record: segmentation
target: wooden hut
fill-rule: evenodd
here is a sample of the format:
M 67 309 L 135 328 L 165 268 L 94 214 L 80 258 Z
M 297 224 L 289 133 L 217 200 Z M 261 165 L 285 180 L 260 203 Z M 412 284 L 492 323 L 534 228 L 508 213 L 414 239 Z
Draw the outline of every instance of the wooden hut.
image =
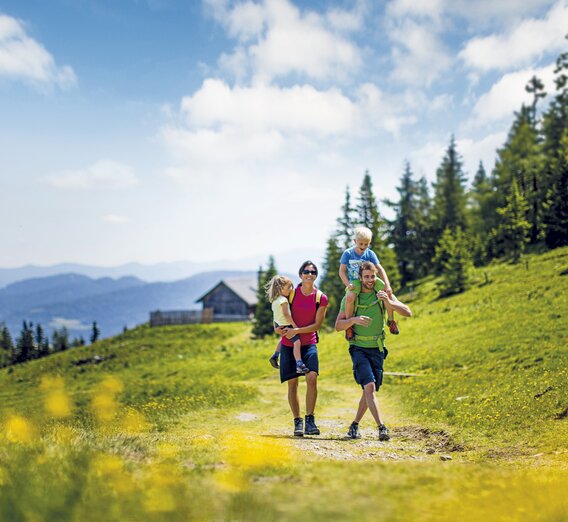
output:
M 249 320 L 254 312 L 257 301 L 257 281 L 256 277 L 248 277 L 246 278 L 229 278 L 222 280 L 210 290 L 196 300 L 197 303 L 201 302 L 203 305 L 203 309 L 212 309 L 213 321 L 238 321 Z

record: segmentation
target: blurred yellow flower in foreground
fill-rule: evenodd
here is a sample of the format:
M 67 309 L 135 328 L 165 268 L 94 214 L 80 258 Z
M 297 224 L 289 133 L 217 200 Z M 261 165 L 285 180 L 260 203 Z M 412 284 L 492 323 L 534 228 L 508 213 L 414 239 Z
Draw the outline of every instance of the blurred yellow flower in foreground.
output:
M 217 483 L 224 489 L 232 491 L 239 491 L 247 488 L 249 484 L 248 473 L 264 468 L 285 466 L 291 462 L 291 455 L 288 448 L 271 440 L 236 431 L 227 434 L 224 440 L 222 456 L 227 467 L 216 475 Z
M 150 424 L 146 420 L 143 414 L 133 409 L 129 409 L 124 416 L 122 423 L 122 428 L 124 432 L 128 434 L 133 435 L 145 432 L 150 429 Z
M 120 380 L 112 376 L 107 376 L 100 384 L 94 394 L 91 405 L 93 412 L 99 421 L 104 422 L 111 421 L 115 416 L 118 410 L 119 406 L 115 400 L 115 395 L 123 390 L 123 385 Z
M 111 492 L 119 494 L 128 493 L 134 490 L 136 486 L 132 477 L 125 469 L 123 460 L 115 455 L 101 454 L 92 459 L 91 468 L 96 476 L 102 479 Z
M 64 389 L 64 380 L 60 377 L 43 377 L 39 388 L 46 392 L 44 399 L 44 406 L 47 413 L 52 416 L 58 418 L 68 417 L 72 411 L 72 404 L 70 399 Z
M 6 437 L 10 442 L 21 443 L 32 443 L 36 438 L 36 429 L 29 421 L 22 417 L 17 415 L 11 415 L 6 422 Z

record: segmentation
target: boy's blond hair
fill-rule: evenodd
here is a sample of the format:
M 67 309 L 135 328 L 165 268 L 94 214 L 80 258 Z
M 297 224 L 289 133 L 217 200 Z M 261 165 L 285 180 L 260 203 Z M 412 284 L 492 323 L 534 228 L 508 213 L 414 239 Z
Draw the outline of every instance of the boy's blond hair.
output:
M 271 303 L 275 300 L 281 295 L 284 288 L 289 285 L 293 285 L 292 280 L 285 276 L 275 275 L 277 276 L 272 277 L 270 281 L 265 285 L 266 294 L 268 298 Z
M 354 231 L 354 236 L 355 240 L 359 239 L 371 241 L 372 239 L 372 231 L 368 228 L 364 226 L 358 226 Z

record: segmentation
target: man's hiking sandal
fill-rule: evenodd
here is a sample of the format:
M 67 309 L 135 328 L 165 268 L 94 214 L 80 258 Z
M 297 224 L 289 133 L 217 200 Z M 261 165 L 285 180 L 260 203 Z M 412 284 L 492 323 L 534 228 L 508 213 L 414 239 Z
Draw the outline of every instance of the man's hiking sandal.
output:
M 387 428 L 384 424 L 382 424 L 378 426 L 379 438 L 380 441 L 386 441 L 390 440 L 390 437 L 389 432 Z
M 277 357 L 273 355 L 269 359 L 270 364 L 276 369 L 280 368 L 279 367 L 278 361 L 278 357 Z
M 301 437 L 303 437 L 304 433 L 303 426 L 303 419 L 299 417 L 294 419 L 294 436 Z
M 390 333 L 394 335 L 398 335 L 400 332 L 397 324 L 395 320 L 393 318 L 392 320 L 388 319 L 387 321 L 387 325 L 389 328 Z
M 320 435 L 320 431 L 319 429 L 315 423 L 314 415 L 306 415 L 305 418 L 305 429 L 304 433 L 307 435 Z
M 350 426 L 347 435 L 348 438 L 353 439 L 359 439 L 362 437 L 361 436 L 359 432 L 359 427 L 358 423 L 353 422 Z
M 296 368 L 296 373 L 299 374 L 306 374 L 310 372 L 310 369 L 301 361 L 297 361 Z

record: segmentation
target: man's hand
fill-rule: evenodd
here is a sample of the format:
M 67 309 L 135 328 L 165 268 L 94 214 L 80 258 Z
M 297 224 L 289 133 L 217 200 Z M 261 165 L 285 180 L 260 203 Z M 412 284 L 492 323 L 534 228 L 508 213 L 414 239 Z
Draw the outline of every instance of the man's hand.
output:
M 382 291 L 377 292 L 377 296 L 380 300 L 389 302 L 390 304 L 391 298 L 388 293 L 384 290 L 380 290 Z
M 387 294 L 389 298 L 392 298 L 393 293 L 390 285 L 386 285 L 384 288 L 384 290 Z
M 347 289 L 351 291 L 354 290 L 354 285 L 351 283 L 350 282 L 347 286 Z
M 353 318 L 352 316 L 353 325 L 369 326 L 371 324 L 372 320 L 370 317 L 366 316 L 354 316 Z

